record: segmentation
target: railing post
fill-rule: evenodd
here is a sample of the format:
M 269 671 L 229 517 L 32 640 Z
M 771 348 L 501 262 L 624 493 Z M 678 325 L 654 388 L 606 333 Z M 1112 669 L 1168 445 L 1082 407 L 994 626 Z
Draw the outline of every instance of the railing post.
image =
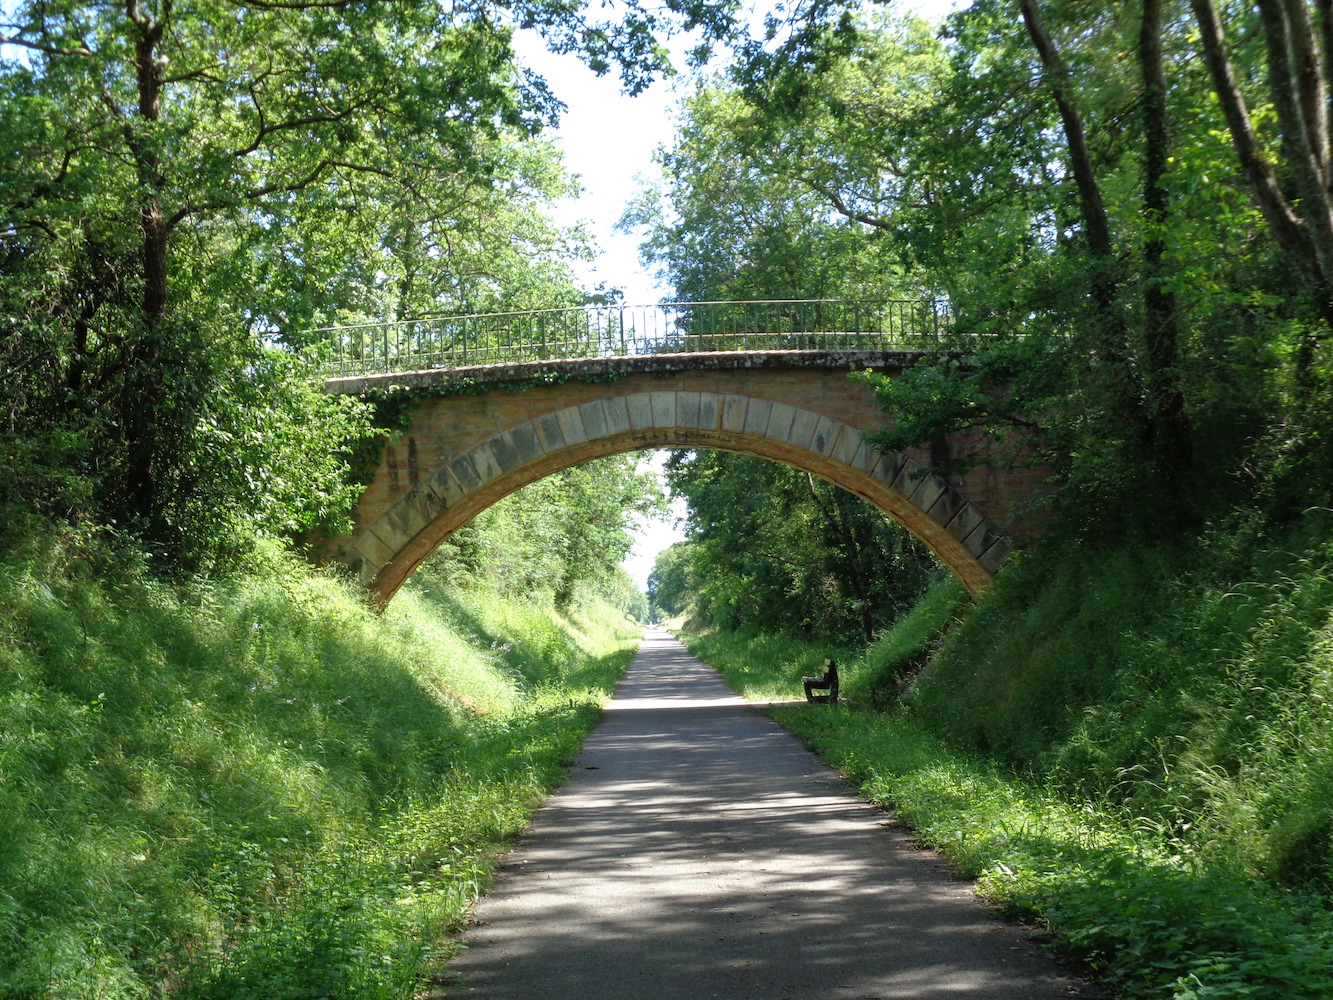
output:
M 541 311 L 538 316 L 540 347 L 539 360 L 547 360 L 547 356 L 546 317 L 546 313 Z

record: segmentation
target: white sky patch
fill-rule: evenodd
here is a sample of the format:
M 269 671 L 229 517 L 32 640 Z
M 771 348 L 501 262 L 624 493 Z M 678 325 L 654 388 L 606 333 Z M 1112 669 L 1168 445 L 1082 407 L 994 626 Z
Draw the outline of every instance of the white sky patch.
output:
M 684 499 L 677 498 L 671 502 L 670 510 L 664 519 L 654 519 L 638 516 L 634 519 L 638 526 L 634 549 L 622 564 L 640 590 L 646 590 L 647 579 L 660 552 L 684 538 L 684 520 L 687 512 Z M 651 466 L 660 477 L 668 454 L 667 450 L 659 450 L 643 456 L 641 460 Z
M 658 80 L 642 94 L 631 98 L 621 92 L 619 75 L 614 69 L 599 78 L 575 56 L 550 54 L 537 31 L 527 30 L 516 33 L 515 48 L 522 64 L 546 78 L 557 96 L 567 107 L 558 129 L 547 133 L 563 151 L 567 168 L 582 179 L 583 194 L 559 203 L 554 216 L 559 224 L 586 223 L 601 253 L 596 261 L 577 268 L 589 291 L 600 285 L 624 290 L 626 304 L 651 304 L 670 297 L 670 289 L 663 287 L 639 265 L 639 235 L 616 233 L 613 229 L 644 180 L 657 179 L 658 170 L 652 159 L 655 149 L 673 142 L 678 102 L 694 85 L 685 68 L 685 55 L 693 44 L 687 35 L 668 41 L 679 75 L 671 80 Z M 897 7 L 935 21 L 970 4 L 971 0 L 902 0 Z

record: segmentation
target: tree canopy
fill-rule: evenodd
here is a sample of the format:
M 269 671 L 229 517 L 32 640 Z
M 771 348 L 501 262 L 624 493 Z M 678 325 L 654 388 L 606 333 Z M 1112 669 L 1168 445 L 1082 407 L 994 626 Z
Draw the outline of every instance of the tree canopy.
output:
M 171 558 L 196 558 L 250 515 L 265 529 L 288 530 L 335 518 L 350 505 L 337 454 L 364 432 L 364 418 L 307 392 L 286 355 L 320 324 L 581 301 L 567 262 L 588 252 L 582 234 L 553 226 L 545 208 L 572 183 L 540 132 L 561 110 L 548 84 L 515 64 L 510 40 L 517 27 L 537 29 L 555 50 L 578 53 L 599 73 L 616 68 L 631 92 L 668 68 L 661 34 L 695 28 L 708 40 L 729 29 L 730 5 L 623 5 L 608 17 L 586 5 L 527 2 L 493 5 L 328 2 L 76 3 L 19 2 L 0 15 L 0 139 L 6 164 L 0 198 L 0 358 L 10 388 L 4 403 L 3 499 L 14 506 L 108 522 L 133 530 Z M 311 438 L 308 449 L 288 449 L 299 429 Z
M 1274 0 L 1249 8 L 1155 0 L 1100 8 L 1071 0 L 978 0 L 934 32 L 917 18 L 836 11 L 784 43 L 746 50 L 683 103 L 680 135 L 662 154 L 664 187 L 646 192 L 625 220 L 646 229 L 642 255 L 689 296 L 938 295 L 947 302 L 955 327 L 983 346 L 918 366 L 897 380 L 868 377 L 899 422 L 885 446 L 923 445 L 950 429 L 980 428 L 1056 468 L 1068 509 L 1136 518 L 1134 499 L 1164 489 L 1180 495 L 1182 511 L 1256 491 L 1306 498 L 1326 463 L 1327 314 L 1320 243 L 1325 209 L 1329 14 L 1320 5 Z

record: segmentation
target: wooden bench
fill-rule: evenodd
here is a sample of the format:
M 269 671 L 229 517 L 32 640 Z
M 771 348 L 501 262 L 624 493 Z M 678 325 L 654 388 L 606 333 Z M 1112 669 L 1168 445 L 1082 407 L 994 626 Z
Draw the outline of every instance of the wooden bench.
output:
M 823 677 L 815 677 L 807 676 L 802 679 L 806 700 L 813 703 L 826 703 L 833 704 L 837 702 L 839 691 L 839 681 L 837 668 L 835 662 L 831 659 L 826 659 L 824 663 L 825 671 Z M 817 690 L 825 690 L 827 694 L 819 695 L 813 694 Z

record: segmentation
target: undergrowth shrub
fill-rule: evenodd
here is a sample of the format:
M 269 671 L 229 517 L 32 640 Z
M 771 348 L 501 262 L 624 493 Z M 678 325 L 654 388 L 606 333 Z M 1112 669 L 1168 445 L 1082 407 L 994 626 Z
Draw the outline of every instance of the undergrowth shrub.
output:
M 506 604 L 482 592 L 458 595 L 406 587 L 384 615 L 373 615 L 356 589 L 269 549 L 245 575 L 169 588 L 109 546 L 72 554 L 52 547 L 49 559 L 0 567 L 0 885 L 0 996 L 38 1000 L 175 996 L 227 1000 L 324 996 L 410 998 L 440 957 L 444 933 L 458 922 L 501 848 L 565 771 L 637 641 L 622 619 L 589 607 L 578 620 Z M 121 571 L 111 583 L 107 563 L 118 561 Z

